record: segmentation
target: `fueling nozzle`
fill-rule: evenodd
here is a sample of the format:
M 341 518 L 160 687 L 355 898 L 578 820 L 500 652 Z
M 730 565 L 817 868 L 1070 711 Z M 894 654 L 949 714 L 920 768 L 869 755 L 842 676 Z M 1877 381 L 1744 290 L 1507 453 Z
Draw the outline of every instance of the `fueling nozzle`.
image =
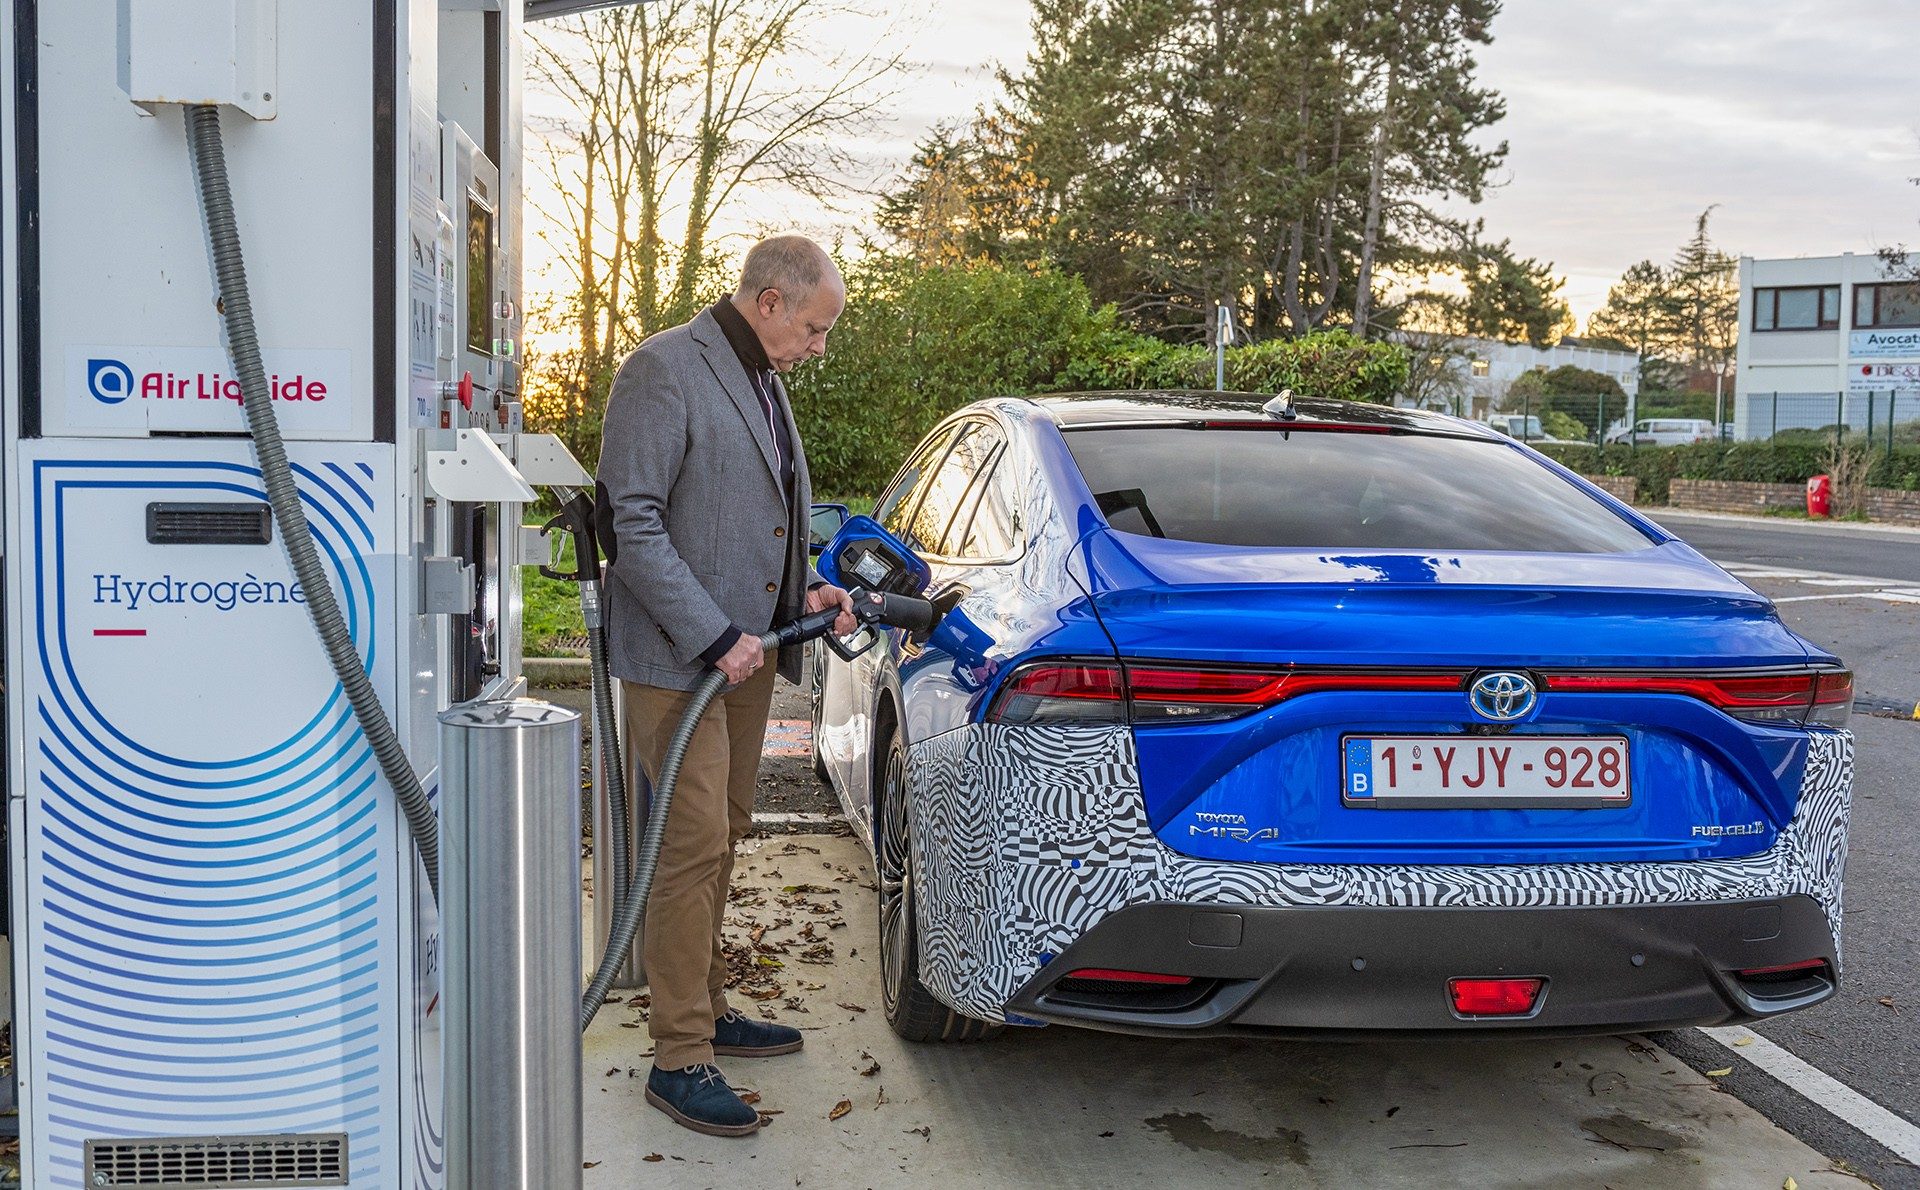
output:
M 930 631 L 938 619 L 933 602 L 917 597 L 857 588 L 850 593 L 854 615 L 863 627 L 851 643 L 833 635 L 832 628 L 841 611 L 836 606 L 808 614 L 773 630 L 772 635 L 777 638 L 777 647 L 784 647 L 823 637 L 838 655 L 849 661 L 867 651 L 878 639 L 869 629 L 872 625 L 881 624 L 917 632 Z

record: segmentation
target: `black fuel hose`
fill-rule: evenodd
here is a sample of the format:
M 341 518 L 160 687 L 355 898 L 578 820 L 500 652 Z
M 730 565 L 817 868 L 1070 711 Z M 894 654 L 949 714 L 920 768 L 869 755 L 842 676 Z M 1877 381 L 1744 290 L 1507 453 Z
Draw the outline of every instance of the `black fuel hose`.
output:
M 224 156 L 219 107 L 211 105 L 186 106 L 186 126 L 233 367 L 242 387 L 244 409 L 257 462 L 283 547 L 304 596 L 311 621 L 358 722 L 405 814 L 434 898 L 438 902 L 438 824 L 433 806 L 415 775 L 356 648 L 314 544 L 280 432 L 252 312 L 242 249 Z

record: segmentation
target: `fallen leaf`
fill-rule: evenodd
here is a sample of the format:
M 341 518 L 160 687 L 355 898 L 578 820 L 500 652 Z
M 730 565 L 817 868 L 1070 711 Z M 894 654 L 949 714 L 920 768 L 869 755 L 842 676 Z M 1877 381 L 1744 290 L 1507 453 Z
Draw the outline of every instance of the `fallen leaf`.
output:
M 839 1119 L 850 1113 L 852 1106 L 850 1099 L 841 1099 L 830 1111 L 827 1117 L 830 1121 Z
M 1797 1181 L 1790 1175 L 1784 1179 L 1782 1186 L 1782 1190 L 1798 1190 L 1798 1186 Z
M 750 1105 L 755 1104 L 761 1101 L 761 1095 L 756 1091 L 747 1090 L 739 1092 L 739 1098 L 745 1103 Z
M 1098 1134 L 1100 1138 L 1111 1138 L 1116 1134 L 1110 1130 L 1108 1131 L 1104 1131 Z
M 641 1028 L 641 1023 L 630 1021 L 628 1022 L 621 1022 L 620 1027 L 628 1029 L 637 1029 Z
M 1885 996 L 1878 998 L 1877 1003 L 1890 1009 L 1898 1011 L 1897 1005 L 1891 996 Z
M 864 1077 L 871 1077 L 879 1073 L 881 1066 L 877 1060 L 870 1060 L 870 1065 L 858 1072 Z
M 582 1165 L 582 1169 L 589 1169 L 597 1167 L 602 1162 L 598 1161 L 585 1161 Z
M 1705 1072 L 1707 1077 L 1716 1078 L 1726 1077 L 1733 1073 L 1733 1067 L 1728 1067 Z
M 922 1126 L 917 1128 L 902 1130 L 906 1134 L 916 1134 L 921 1136 L 926 1140 L 930 1142 L 930 1126 Z
M 881 1086 L 877 1095 L 875 1103 L 875 1109 L 882 1105 L 890 1102 L 885 1093 L 884 1086 Z
M 620 1068 L 618 1066 L 611 1068 L 606 1072 L 605 1077 L 610 1077 L 620 1072 Z
M 656 1152 L 645 1155 L 641 1160 L 653 1163 L 663 1162 L 665 1159 L 662 1154 Z
M 1749 1036 L 1745 1036 L 1737 1039 L 1733 1044 L 1737 1047 L 1743 1047 L 1753 1045 L 1755 1038 Z

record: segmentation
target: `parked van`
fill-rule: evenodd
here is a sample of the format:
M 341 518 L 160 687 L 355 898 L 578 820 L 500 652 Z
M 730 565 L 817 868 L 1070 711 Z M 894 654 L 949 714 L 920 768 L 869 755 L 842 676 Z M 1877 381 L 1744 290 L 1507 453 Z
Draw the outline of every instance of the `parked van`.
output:
M 1629 430 L 1625 427 L 1612 431 L 1605 440 L 1610 443 L 1623 443 L 1630 440 L 1640 445 L 1677 445 L 1709 441 L 1714 438 L 1713 422 L 1706 419 L 1653 418 L 1640 420 Z

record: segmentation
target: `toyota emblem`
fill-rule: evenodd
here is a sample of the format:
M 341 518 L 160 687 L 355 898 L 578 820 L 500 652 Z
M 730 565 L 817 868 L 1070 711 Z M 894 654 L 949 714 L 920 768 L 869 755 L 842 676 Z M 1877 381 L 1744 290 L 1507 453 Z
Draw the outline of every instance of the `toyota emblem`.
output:
M 1525 718 L 1535 707 L 1538 697 L 1536 685 L 1529 676 L 1521 673 L 1503 671 L 1486 674 L 1478 678 L 1470 688 L 1470 702 L 1475 713 L 1489 721 L 1508 722 Z

